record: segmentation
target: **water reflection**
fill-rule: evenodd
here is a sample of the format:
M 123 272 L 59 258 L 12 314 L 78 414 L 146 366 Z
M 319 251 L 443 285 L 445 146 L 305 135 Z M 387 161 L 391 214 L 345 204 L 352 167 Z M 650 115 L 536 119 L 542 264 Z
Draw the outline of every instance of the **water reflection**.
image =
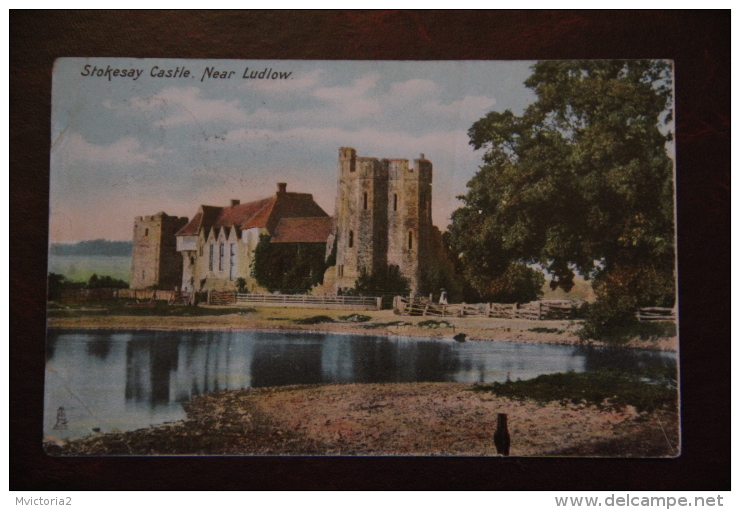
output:
M 545 373 L 596 370 L 607 367 L 638 370 L 675 362 L 675 354 L 641 350 L 501 342 L 469 342 L 459 344 L 451 340 L 430 340 L 321 334 L 288 334 L 245 332 L 69 332 L 50 331 L 47 346 L 47 363 L 45 431 L 53 427 L 56 410 L 65 406 L 71 426 L 67 438 L 88 434 L 91 427 L 129 429 L 184 417 L 181 404 L 197 393 L 239 388 L 321 383 L 430 382 L 489 382 L 532 378 Z
M 105 360 L 110 353 L 112 342 L 110 335 L 102 334 L 93 334 L 88 342 L 87 341 L 86 348 L 88 353 L 101 359 L 101 360 Z
M 126 346 L 126 367 L 125 398 L 140 403 L 145 402 L 153 407 L 170 404 L 170 391 L 171 373 L 176 371 L 178 367 L 179 343 L 177 339 L 166 338 L 153 341 L 145 339 L 131 339 Z
M 322 366 L 323 337 L 318 338 L 313 337 L 304 343 L 288 340 L 280 340 L 276 342 L 259 341 L 255 344 L 251 361 L 251 387 L 279 386 L 293 384 L 314 384 L 324 382 Z

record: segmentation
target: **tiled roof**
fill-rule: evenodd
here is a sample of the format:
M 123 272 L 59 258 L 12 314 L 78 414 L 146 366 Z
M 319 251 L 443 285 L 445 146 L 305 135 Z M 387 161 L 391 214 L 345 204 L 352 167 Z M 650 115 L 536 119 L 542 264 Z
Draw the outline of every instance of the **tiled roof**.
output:
M 333 229 L 333 218 L 326 216 L 322 217 L 305 217 L 283 218 L 280 220 L 271 239 L 272 243 L 325 243 Z
M 238 205 L 223 207 L 202 205 L 197 214 L 176 235 L 196 235 L 203 229 L 235 226 L 241 229 L 264 227 L 270 232 L 274 230 L 280 220 L 284 218 L 309 216 L 314 217 L 329 217 L 314 201 L 312 195 L 303 193 L 281 192 L 271 197 Z

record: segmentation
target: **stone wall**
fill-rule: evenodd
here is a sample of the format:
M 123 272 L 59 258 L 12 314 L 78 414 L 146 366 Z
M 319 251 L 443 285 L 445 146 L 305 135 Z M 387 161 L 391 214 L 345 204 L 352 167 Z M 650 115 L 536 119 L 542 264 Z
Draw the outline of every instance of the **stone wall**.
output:
M 130 289 L 142 289 L 156 287 L 162 289 L 172 289 L 180 285 L 182 272 L 182 259 L 176 250 L 176 244 L 175 233 L 187 223 L 187 218 L 170 216 L 163 212 L 150 216 L 139 216 L 134 219 L 133 240 L 132 267 Z

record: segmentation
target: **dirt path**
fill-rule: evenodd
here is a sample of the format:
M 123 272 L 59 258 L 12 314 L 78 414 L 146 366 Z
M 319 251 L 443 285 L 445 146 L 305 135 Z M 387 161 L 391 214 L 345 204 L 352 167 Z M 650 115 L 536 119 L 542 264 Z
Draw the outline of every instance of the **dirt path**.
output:
M 581 326 L 572 321 L 535 321 L 504 319 L 472 318 L 444 318 L 399 316 L 390 311 L 363 311 L 357 313 L 371 317 L 370 321 L 362 323 L 342 322 L 328 322 L 317 324 L 295 324 L 294 320 L 323 315 L 338 321 L 354 312 L 342 310 L 304 309 L 290 308 L 262 308 L 250 313 L 215 316 L 183 317 L 127 316 L 54 317 L 48 319 L 48 327 L 72 329 L 150 329 L 173 330 L 248 330 L 324 332 L 342 334 L 417 337 L 451 337 L 458 333 L 466 333 L 468 340 L 483 340 L 516 341 L 573 345 L 581 342 L 576 333 Z M 677 351 L 677 337 L 650 340 L 634 340 L 625 346 L 632 347 Z M 418 323 L 433 321 L 425 326 Z M 596 341 L 592 345 L 601 345 Z
M 125 433 L 100 434 L 66 444 L 50 438 L 46 445 L 47 453 L 59 455 L 244 454 L 273 455 L 423 455 L 484 456 L 497 455 L 492 440 L 498 413 L 508 413 L 512 456 L 678 456 L 678 428 L 676 415 L 661 413 L 639 414 L 632 408 L 604 410 L 578 405 L 540 404 L 497 397 L 490 393 L 474 392 L 471 385 L 459 383 L 401 383 L 304 386 L 228 391 L 199 395 L 186 405 L 188 420 Z

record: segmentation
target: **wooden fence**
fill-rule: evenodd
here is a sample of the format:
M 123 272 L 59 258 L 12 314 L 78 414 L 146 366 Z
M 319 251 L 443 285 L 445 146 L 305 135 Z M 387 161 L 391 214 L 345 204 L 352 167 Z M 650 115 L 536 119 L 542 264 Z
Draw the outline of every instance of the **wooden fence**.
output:
M 513 319 L 542 320 L 548 319 L 555 320 L 572 318 L 574 308 L 580 305 L 581 301 L 571 300 L 547 300 L 532 302 L 520 305 L 514 304 L 483 303 L 475 304 L 437 304 L 432 302 L 427 298 L 409 298 L 398 296 L 394 302 L 394 311 L 400 315 L 421 316 L 504 318 Z
M 170 290 L 165 290 L 143 289 L 139 290 L 135 289 L 117 289 L 117 295 L 114 297 L 140 300 L 165 301 L 171 302 L 176 299 L 179 295 L 178 291 Z
M 676 310 L 672 308 L 652 307 L 645 307 L 638 310 L 636 314 L 638 321 L 675 321 L 676 317 Z
M 433 303 L 427 298 L 409 298 L 401 296 L 397 296 L 394 301 L 393 309 L 397 314 L 415 316 L 464 317 L 478 317 L 533 320 L 569 320 L 574 318 L 575 310 L 584 302 L 577 300 L 545 300 L 532 302 L 519 305 L 515 304 L 484 303 L 480 304 L 452 304 L 446 305 Z M 638 310 L 635 315 L 639 321 L 676 321 L 676 309 L 653 307 L 646 307 Z
M 235 297 L 235 305 L 240 306 L 294 307 L 301 308 L 355 309 L 360 310 L 381 310 L 382 297 L 347 296 L 329 295 L 282 294 L 258 293 L 236 294 L 232 293 Z
M 61 301 L 75 302 L 99 300 L 114 299 L 117 297 L 117 291 L 126 289 L 98 288 L 93 289 L 67 289 L 61 291 Z

